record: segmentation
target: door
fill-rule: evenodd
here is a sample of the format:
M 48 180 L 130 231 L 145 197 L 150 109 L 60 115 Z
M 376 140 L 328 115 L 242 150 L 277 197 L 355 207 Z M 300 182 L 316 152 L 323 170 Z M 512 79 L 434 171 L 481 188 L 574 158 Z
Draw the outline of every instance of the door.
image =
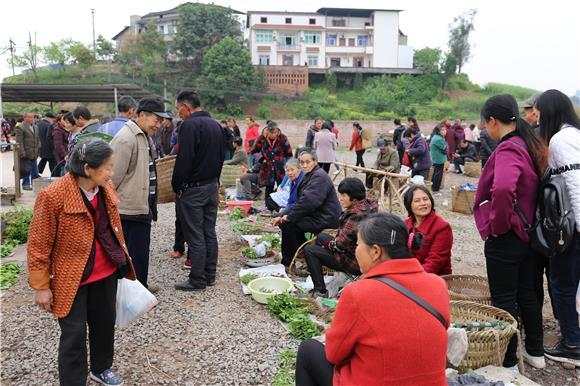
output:
M 294 65 L 293 60 L 294 60 L 294 56 L 292 55 L 283 55 L 283 65 L 286 66 L 292 66 Z
M 364 65 L 364 59 L 361 57 L 357 57 L 353 58 L 353 66 L 356 67 L 363 67 Z

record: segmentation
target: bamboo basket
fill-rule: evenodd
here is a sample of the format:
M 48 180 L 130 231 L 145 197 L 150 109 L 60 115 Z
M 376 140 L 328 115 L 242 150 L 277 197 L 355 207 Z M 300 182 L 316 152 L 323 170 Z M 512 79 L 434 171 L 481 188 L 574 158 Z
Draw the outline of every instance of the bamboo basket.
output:
M 475 199 L 475 191 L 460 191 L 458 186 L 451 187 L 452 195 L 452 211 L 455 212 L 469 215 L 473 214 L 473 206 Z
M 486 305 L 491 305 L 491 298 L 488 281 L 485 277 L 473 275 L 445 275 L 441 277 L 446 281 L 451 300 L 458 300 L 471 301 Z
M 482 169 L 481 164 L 480 162 L 465 162 L 464 169 L 464 175 L 469 177 L 473 177 L 477 178 L 480 177 Z
M 173 156 L 169 156 L 156 160 L 155 163 L 157 179 L 157 203 L 169 203 L 175 201 L 175 194 L 173 190 L 171 182 L 172 178 L 173 170 L 175 165 L 176 155 Z
M 468 341 L 468 350 L 466 355 L 458 367 L 459 372 L 464 372 L 470 369 L 476 369 L 490 365 L 497 366 L 502 366 L 503 361 L 508 344 L 513 335 L 517 333 L 517 322 L 510 314 L 503 310 L 490 306 L 468 301 L 451 301 L 451 316 L 452 322 L 466 323 L 475 322 L 492 322 L 501 321 L 507 324 L 506 329 L 493 328 L 482 331 L 467 331 Z

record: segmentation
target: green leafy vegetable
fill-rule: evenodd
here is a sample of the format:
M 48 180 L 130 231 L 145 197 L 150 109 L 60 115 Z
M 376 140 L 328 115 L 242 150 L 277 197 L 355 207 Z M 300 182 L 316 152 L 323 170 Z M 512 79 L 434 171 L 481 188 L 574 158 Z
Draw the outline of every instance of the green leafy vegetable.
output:
M 247 247 L 243 249 L 242 250 L 242 255 L 247 258 L 250 259 L 254 260 L 258 258 L 256 251 L 251 247 Z
M 295 386 L 295 375 L 297 352 L 294 350 L 289 349 L 285 349 L 280 352 L 279 356 L 278 369 L 274 377 L 272 384 L 274 386 Z
M 4 241 L 13 241 L 17 244 L 22 244 L 26 242 L 28 238 L 28 232 L 33 213 L 31 209 L 20 207 L 2 214 L 1 219 L 3 224 L 2 235 Z
M 241 219 L 245 217 L 244 214 L 244 213 L 241 208 L 234 208 L 229 216 L 229 219 L 232 221 L 236 221 Z
M 250 273 L 249 273 L 242 276 L 241 276 L 240 280 L 244 285 L 248 285 L 249 283 L 250 282 L 255 279 L 258 278 L 258 275 Z
M 0 245 L 0 257 L 5 257 L 10 255 L 13 251 L 17 244 L 14 240 L 9 240 L 4 243 Z
M 281 238 L 279 234 L 277 233 L 269 233 L 262 236 L 260 242 L 264 242 L 264 241 L 269 243 L 271 247 L 271 249 L 274 249 L 279 250 L 281 245 Z
M 307 309 L 303 303 L 298 299 L 292 295 L 287 293 L 282 294 L 278 294 L 268 299 L 267 308 L 271 314 L 277 317 L 284 322 L 289 322 L 294 316 L 307 313 Z
M 0 289 L 4 290 L 12 286 L 17 280 L 18 276 L 22 269 L 18 264 L 14 263 L 8 263 L 0 265 Z
M 304 314 L 300 314 L 295 316 L 289 321 L 288 326 L 290 333 L 290 335 L 300 340 L 304 340 L 309 339 L 320 334 L 320 328 L 312 321 L 308 315 Z

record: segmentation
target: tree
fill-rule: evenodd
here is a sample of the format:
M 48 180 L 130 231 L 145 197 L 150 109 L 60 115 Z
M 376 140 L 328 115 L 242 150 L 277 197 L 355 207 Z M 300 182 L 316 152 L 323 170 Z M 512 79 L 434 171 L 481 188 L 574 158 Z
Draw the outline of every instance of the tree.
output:
M 179 19 L 173 45 L 173 49 L 182 62 L 190 63 L 197 67 L 201 62 L 205 52 L 226 37 L 241 38 L 240 26 L 231 9 L 211 4 L 187 3 L 179 7 Z
M 101 35 L 99 35 L 96 42 L 97 44 L 96 51 L 98 58 L 99 58 L 103 60 L 108 60 L 112 58 L 116 51 L 115 50 L 112 43 L 106 39 Z
M 43 55 L 46 61 L 50 64 L 55 64 L 60 65 L 63 70 L 65 65 L 68 64 L 71 59 L 71 54 L 70 49 L 74 42 L 69 39 L 64 39 L 57 42 L 52 42 L 47 46 L 43 48 Z
M 245 95 L 251 95 L 255 92 L 263 90 L 264 86 L 264 79 L 263 74 L 255 69 L 251 62 L 251 56 L 249 50 L 238 41 L 231 37 L 227 37 L 205 52 L 201 68 L 201 86 L 200 93 L 208 104 L 219 109 L 231 111 L 242 99 Z
M 12 66 L 16 67 L 23 68 L 32 72 L 34 78 L 36 79 L 37 75 L 38 61 L 38 55 L 42 52 L 42 48 L 32 43 L 31 39 L 29 39 L 28 48 L 20 55 L 16 55 L 12 58 L 8 59 L 8 63 Z
M 445 88 L 449 79 L 456 73 L 458 67 L 458 63 L 456 58 L 452 53 L 448 53 L 443 60 L 441 65 L 442 77 L 442 88 Z
M 70 48 L 70 54 L 76 64 L 77 64 L 82 68 L 86 70 L 95 62 L 94 54 L 92 50 L 87 47 L 87 46 L 80 42 L 73 42 Z
M 413 66 L 421 71 L 425 74 L 438 74 L 440 71 L 440 64 L 442 60 L 442 54 L 440 49 L 427 47 L 422 49 L 415 51 L 413 61 Z
M 449 44 L 449 55 L 454 57 L 457 68 L 457 73 L 460 73 L 464 65 L 470 58 L 470 50 L 469 35 L 474 29 L 474 18 L 477 12 L 475 9 L 472 9 L 455 18 L 449 27 L 449 33 L 450 31 L 448 46 Z

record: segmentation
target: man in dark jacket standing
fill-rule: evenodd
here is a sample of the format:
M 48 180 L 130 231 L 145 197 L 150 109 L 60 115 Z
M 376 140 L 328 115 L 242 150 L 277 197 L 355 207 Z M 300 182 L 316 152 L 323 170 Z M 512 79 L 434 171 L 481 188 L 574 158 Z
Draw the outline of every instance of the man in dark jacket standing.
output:
M 497 142 L 490 137 L 484 125 L 480 133 L 480 141 L 481 145 L 480 150 L 480 157 L 482 168 L 484 167 L 487 161 L 497 146 Z
M 300 164 L 305 173 L 304 177 L 298 186 L 298 196 L 296 204 L 290 209 L 281 213 L 282 216 L 275 219 L 273 225 L 280 226 L 282 233 L 282 264 L 289 266 L 296 251 L 306 240 L 305 232 L 317 234 L 328 228 L 333 229 L 337 228 L 341 211 L 341 207 L 332 181 L 327 173 L 318 166 L 315 153 L 305 151 L 300 154 L 299 158 Z
M 218 183 L 224 160 L 226 141 L 221 125 L 207 113 L 201 109 L 198 95 L 192 91 L 183 91 L 177 95 L 176 106 L 180 117 L 184 119 L 180 128 L 178 141 L 179 147 L 172 179 L 172 186 L 177 195 L 176 203 L 179 208 L 181 224 L 188 247 L 188 256 L 191 266 L 188 280 L 175 285 L 176 290 L 189 291 L 202 290 L 215 284 L 218 253 L 217 235 L 215 231 L 218 205 Z
M 42 174 L 47 163 L 48 163 L 51 173 L 56 165 L 56 161 L 54 155 L 53 130 L 56 120 L 55 116 L 52 112 L 48 112 L 43 119 L 38 122 L 37 126 L 40 143 L 40 156 L 41 158 L 38 164 L 39 173 Z
M 19 152 L 22 186 L 23 190 L 32 190 L 32 186 L 31 180 L 37 178 L 38 170 L 36 161 L 38 157 L 40 144 L 37 129 L 34 124 L 34 113 L 25 113 L 23 116 L 23 121 L 21 125 L 17 125 L 15 130 L 16 142 L 20 145 Z

